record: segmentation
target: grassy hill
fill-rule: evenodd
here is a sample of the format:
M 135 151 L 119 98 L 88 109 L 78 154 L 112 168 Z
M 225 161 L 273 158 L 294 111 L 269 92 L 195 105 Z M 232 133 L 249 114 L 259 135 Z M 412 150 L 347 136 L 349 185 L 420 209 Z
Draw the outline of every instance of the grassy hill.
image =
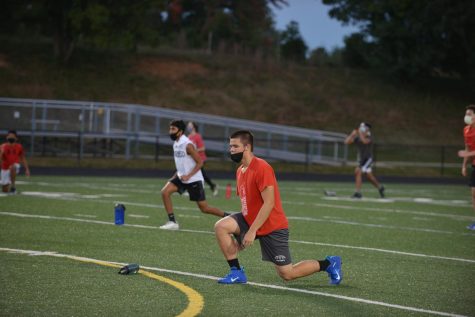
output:
M 471 85 L 445 80 L 402 84 L 367 71 L 336 67 L 313 67 L 284 64 L 246 57 L 207 55 L 189 52 L 175 52 L 163 50 L 133 54 L 125 52 L 117 52 L 76 50 L 70 65 L 61 66 L 53 59 L 51 45 L 47 43 L 25 43 L 2 40 L 0 47 L 0 96 L 8 97 L 106 101 L 152 105 L 296 126 L 342 132 L 347 133 L 362 121 L 372 122 L 378 143 L 393 143 L 463 145 L 462 133 L 464 106 L 475 102 L 475 90 Z

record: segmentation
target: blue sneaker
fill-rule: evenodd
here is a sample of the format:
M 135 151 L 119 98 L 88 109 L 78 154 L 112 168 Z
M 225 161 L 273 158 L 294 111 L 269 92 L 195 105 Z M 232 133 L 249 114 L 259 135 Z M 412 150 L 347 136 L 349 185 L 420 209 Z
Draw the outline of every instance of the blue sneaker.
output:
M 468 226 L 467 225 L 467 229 L 471 230 L 475 230 L 475 223 L 472 224 Z
M 218 283 L 225 284 L 236 284 L 241 283 L 239 284 L 245 283 L 247 282 L 247 278 L 246 276 L 243 268 L 239 269 L 235 268 L 237 267 L 232 267 L 229 274 L 222 278 L 218 280 Z
M 326 270 L 327 273 L 330 278 L 330 284 L 339 285 L 343 277 L 343 273 L 341 269 L 342 262 L 341 261 L 341 257 L 339 256 L 327 256 L 326 258 L 330 263 Z

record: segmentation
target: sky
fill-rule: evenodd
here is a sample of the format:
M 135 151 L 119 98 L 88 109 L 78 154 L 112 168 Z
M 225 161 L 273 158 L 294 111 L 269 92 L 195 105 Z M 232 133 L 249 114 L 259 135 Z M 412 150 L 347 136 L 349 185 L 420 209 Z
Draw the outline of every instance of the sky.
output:
M 284 30 L 291 20 L 298 21 L 300 32 L 310 50 L 319 47 L 324 47 L 329 51 L 336 47 L 343 47 L 343 37 L 359 30 L 353 26 L 343 26 L 338 20 L 330 18 L 328 12 L 330 7 L 322 4 L 321 0 L 288 0 L 288 6 L 283 6 L 279 9 L 271 6 L 275 16 L 277 30 Z

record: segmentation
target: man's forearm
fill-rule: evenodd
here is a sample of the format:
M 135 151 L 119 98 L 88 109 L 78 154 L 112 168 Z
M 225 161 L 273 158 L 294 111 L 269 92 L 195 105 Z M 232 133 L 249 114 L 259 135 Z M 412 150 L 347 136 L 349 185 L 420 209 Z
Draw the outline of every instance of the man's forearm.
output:
M 468 161 L 469 158 L 475 157 L 475 151 L 468 151 L 464 150 L 466 151 L 461 151 L 458 153 L 463 153 L 458 155 L 461 156 L 464 158 L 464 163 L 466 159 Z
M 190 177 L 191 177 L 197 173 L 202 167 L 203 163 L 202 165 L 202 161 L 199 165 L 198 162 L 188 175 Z
M 467 166 L 468 158 L 469 157 L 464 157 L 463 159 L 463 163 L 462 167 L 466 167 Z
M 23 157 L 22 160 L 23 166 L 24 164 L 25 169 L 29 169 L 27 161 L 25 157 Z

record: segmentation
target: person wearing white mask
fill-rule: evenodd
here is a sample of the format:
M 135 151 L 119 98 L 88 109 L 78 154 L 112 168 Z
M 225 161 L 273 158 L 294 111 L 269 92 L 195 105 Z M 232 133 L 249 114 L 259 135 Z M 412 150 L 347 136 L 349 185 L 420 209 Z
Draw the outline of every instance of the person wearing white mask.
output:
M 461 172 L 463 176 L 467 176 L 467 165 L 470 161 L 472 167 L 469 185 L 471 187 L 472 199 L 472 204 L 475 211 L 475 105 L 470 105 L 466 107 L 464 119 L 466 125 L 463 130 L 465 145 L 465 149 L 458 152 L 459 157 L 463 158 L 463 163 Z M 475 222 L 466 227 L 470 230 L 475 230 Z
M 358 165 L 355 170 L 355 193 L 351 196 L 358 199 L 362 198 L 361 188 L 362 186 L 362 174 L 365 174 L 368 180 L 377 188 L 381 198 L 385 198 L 385 187 L 380 184 L 372 172 L 373 156 L 373 143 L 371 135 L 371 124 L 364 122 L 362 122 L 356 130 L 355 128 L 345 140 L 345 144 L 356 144 L 358 151 Z

